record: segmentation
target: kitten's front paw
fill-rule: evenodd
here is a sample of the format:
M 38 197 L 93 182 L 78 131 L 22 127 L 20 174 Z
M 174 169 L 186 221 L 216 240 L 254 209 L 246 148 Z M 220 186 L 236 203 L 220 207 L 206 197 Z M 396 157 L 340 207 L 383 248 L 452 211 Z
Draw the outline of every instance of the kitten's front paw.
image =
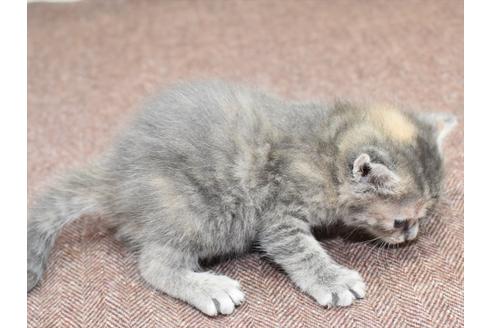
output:
M 366 286 L 359 273 L 355 271 L 344 268 L 341 268 L 337 270 L 335 277 L 332 281 L 321 283 L 316 283 L 307 289 L 307 293 L 311 295 L 321 306 L 349 306 L 357 299 L 361 299 L 365 297 Z
M 227 315 L 232 313 L 236 306 L 240 305 L 245 300 L 245 294 L 241 291 L 239 282 L 236 281 L 225 276 L 217 275 L 206 272 L 201 272 L 199 273 L 194 273 L 193 278 L 187 288 L 189 295 L 182 295 L 181 298 L 187 301 L 201 311 L 210 316 L 215 316 L 219 314 L 223 314 Z

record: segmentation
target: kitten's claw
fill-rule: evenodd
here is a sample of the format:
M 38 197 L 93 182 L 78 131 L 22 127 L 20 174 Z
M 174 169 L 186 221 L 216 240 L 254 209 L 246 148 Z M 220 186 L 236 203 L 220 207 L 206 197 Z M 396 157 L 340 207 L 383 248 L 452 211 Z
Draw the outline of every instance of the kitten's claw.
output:
M 306 290 L 320 305 L 329 307 L 330 306 L 338 306 L 342 307 L 351 305 L 354 301 L 365 297 L 366 286 L 361 277 L 357 272 L 349 269 L 341 268 L 337 273 L 335 279 L 329 283 L 321 284 L 314 284 Z

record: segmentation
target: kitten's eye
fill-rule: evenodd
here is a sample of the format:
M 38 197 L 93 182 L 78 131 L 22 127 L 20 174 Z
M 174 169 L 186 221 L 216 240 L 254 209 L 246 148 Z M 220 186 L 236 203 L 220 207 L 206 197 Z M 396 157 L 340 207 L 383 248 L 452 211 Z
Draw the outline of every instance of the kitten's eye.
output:
M 397 229 L 404 227 L 404 226 L 406 222 L 406 220 L 395 220 L 394 223 L 394 228 Z

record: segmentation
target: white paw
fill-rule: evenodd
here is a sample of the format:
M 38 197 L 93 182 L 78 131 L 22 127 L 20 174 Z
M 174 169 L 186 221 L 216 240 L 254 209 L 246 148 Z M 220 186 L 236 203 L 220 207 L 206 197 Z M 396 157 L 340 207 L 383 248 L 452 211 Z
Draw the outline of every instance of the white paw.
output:
M 244 301 L 245 297 L 244 293 L 241 291 L 239 282 L 236 281 L 225 276 L 221 276 L 206 272 L 199 273 L 193 273 L 192 282 L 189 287 L 190 295 L 185 296 L 186 301 L 207 315 L 211 316 L 215 316 L 219 314 L 230 314 L 234 311 L 235 306 L 239 305 Z
M 336 276 L 334 280 L 323 284 L 315 284 L 309 287 L 306 291 L 322 306 L 349 306 L 357 299 L 365 298 L 366 286 L 358 272 L 344 268 L 340 268 L 336 273 Z

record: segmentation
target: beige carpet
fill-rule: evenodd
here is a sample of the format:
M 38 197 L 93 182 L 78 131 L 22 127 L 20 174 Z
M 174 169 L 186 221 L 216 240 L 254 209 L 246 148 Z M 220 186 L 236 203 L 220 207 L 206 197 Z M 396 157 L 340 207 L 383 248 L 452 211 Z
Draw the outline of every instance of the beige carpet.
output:
M 335 97 L 403 102 L 424 110 L 448 111 L 457 114 L 461 123 L 446 144 L 448 174 L 443 215 L 432 219 L 416 244 L 403 249 L 383 250 L 336 239 L 323 243 L 339 262 L 359 270 L 368 283 L 368 298 L 347 309 L 323 309 L 297 290 L 285 276 L 255 254 L 217 265 L 214 269 L 241 281 L 248 300 L 231 316 L 211 319 L 181 302 L 147 288 L 138 277 L 133 256 L 102 227 L 97 227 L 97 217 L 72 224 L 63 231 L 52 254 L 45 280 L 27 298 L 29 327 L 392 327 L 463 327 L 463 5 L 461 1 L 293 1 L 273 0 L 251 1 L 147 1 L 103 0 L 64 4 L 28 4 L 28 164 L 29 194 L 33 196 L 50 175 L 82 163 L 103 151 L 119 128 L 150 92 L 179 80 L 218 77 L 265 86 L 287 97 L 331 99 Z

